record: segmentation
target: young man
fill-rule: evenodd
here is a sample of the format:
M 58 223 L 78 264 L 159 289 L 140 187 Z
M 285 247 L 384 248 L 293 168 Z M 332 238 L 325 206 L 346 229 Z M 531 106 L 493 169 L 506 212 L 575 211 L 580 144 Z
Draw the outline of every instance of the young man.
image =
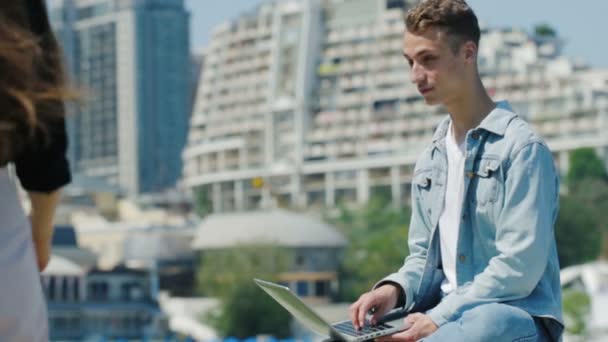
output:
M 558 210 L 558 181 L 551 153 L 543 141 L 510 108 L 507 102 L 494 103 L 486 93 L 477 70 L 477 56 L 480 32 L 476 16 L 464 0 L 425 0 L 407 13 L 403 55 L 411 67 L 411 79 L 429 105 L 442 104 L 450 114 L 438 127 L 430 145 L 422 154 L 415 167 L 412 185 L 412 216 L 410 225 L 409 246 L 410 253 L 401 269 L 376 284 L 371 292 L 365 293 L 351 307 L 350 315 L 354 325 L 361 328 L 368 314 L 372 324 L 388 311 L 397 307 L 410 313 L 405 319 L 413 325 L 407 330 L 379 340 L 384 341 L 546 341 L 559 340 L 563 329 L 559 269 L 554 232 L 554 224 Z

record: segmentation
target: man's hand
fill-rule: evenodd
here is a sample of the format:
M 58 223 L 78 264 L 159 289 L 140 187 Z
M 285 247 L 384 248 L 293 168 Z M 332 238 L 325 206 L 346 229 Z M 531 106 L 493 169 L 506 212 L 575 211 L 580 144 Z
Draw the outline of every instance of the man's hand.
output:
M 375 341 L 380 342 L 415 342 L 428 336 L 435 332 L 438 328 L 432 319 L 427 315 L 420 313 L 409 314 L 404 320 L 410 328 L 395 334 L 377 338 Z
M 370 321 L 372 325 L 376 324 L 379 318 L 381 317 L 396 306 L 401 289 L 394 285 L 390 284 L 386 284 L 370 292 L 365 293 L 354 303 L 350 307 L 349 314 L 354 327 L 358 329 L 366 324 L 365 318 L 370 309 L 374 308 L 373 312 L 370 317 Z

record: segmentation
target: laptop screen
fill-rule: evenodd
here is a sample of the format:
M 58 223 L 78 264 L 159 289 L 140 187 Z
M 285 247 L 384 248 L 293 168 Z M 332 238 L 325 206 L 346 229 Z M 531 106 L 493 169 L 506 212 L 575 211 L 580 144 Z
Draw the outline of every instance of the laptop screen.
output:
M 276 284 L 257 279 L 255 279 L 256 284 L 262 288 L 267 293 L 278 302 L 297 319 L 308 328 L 321 335 L 326 336 L 331 335 L 331 326 L 304 303 L 286 287 Z

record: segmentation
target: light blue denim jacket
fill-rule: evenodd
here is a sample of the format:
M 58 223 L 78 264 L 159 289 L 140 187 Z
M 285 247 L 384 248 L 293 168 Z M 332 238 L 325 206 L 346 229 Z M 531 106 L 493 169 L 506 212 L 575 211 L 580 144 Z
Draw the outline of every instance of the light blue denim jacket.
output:
M 405 295 L 404 311 L 426 312 L 438 326 L 457 319 L 465 311 L 481 304 L 499 302 L 520 308 L 541 319 L 554 340 L 559 340 L 563 329 L 559 267 L 554 231 L 559 203 L 559 182 L 551 152 L 541 138 L 531 130 L 528 124 L 514 113 L 507 102 L 499 102 L 497 107 L 474 129 L 467 132 L 465 143 L 466 151 L 464 197 L 456 259 L 457 289 L 442 297 L 440 286 L 444 276 L 442 269 L 438 232 L 438 221 L 443 210 L 447 177 L 447 164 L 445 138 L 450 118 L 443 120 L 435 132 L 432 143 L 423 153 L 416 164 L 412 184 L 412 215 L 409 230 L 409 254 L 400 269 L 375 285 L 377 287 L 386 282 L 399 284 Z

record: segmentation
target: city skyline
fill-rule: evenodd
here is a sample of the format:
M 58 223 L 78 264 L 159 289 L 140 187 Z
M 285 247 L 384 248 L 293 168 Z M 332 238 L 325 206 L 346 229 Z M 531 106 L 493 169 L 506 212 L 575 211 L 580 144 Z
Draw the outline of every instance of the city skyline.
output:
M 407 67 L 402 58 L 403 12 L 412 1 L 337 1 L 324 8 L 319 1 L 308 1 L 298 4 L 283 2 L 266 5 L 235 18 L 233 25 L 219 25 L 206 53 L 204 70 L 193 113 L 187 146 L 184 152 L 184 172 L 181 184 L 197 193 L 206 207 L 214 212 L 238 211 L 271 206 L 275 202 L 297 208 L 330 207 L 343 202 L 364 204 L 375 195 L 389 196 L 396 208 L 407 201 L 415 161 L 443 117 L 442 108 L 425 106 L 417 91 L 407 79 Z M 563 42 L 560 36 L 532 33 L 508 27 L 484 30 L 478 56 L 479 70 L 484 84 L 494 99 L 508 99 L 516 112 L 529 121 L 545 137 L 563 173 L 567 168 L 568 152 L 579 147 L 594 147 L 601 149 L 608 145 L 601 137 L 605 120 L 608 95 L 605 71 L 585 68 L 563 55 Z
M 565 41 L 565 55 L 572 58 L 580 58 L 594 67 L 608 68 L 608 61 L 605 57 L 608 53 L 608 47 L 596 43 L 597 33 L 608 27 L 602 16 L 608 12 L 608 2 L 586 0 L 579 2 L 562 2 L 558 8 L 552 0 L 539 0 L 532 2 L 521 0 L 504 1 L 498 0 L 469 0 L 468 2 L 476 12 L 481 23 L 491 28 L 515 27 L 531 31 L 536 24 L 547 23 L 556 29 L 558 33 Z M 192 44 L 191 49 L 195 52 L 205 47 L 209 42 L 212 28 L 224 21 L 238 17 L 242 13 L 253 9 L 256 5 L 269 0 L 233 0 L 229 2 L 214 3 L 212 11 L 208 11 L 209 1 L 202 1 L 186 0 L 186 6 L 192 12 L 191 23 Z M 601 25 L 589 25 L 596 22 Z M 520 11 L 525 7 L 527 11 Z

